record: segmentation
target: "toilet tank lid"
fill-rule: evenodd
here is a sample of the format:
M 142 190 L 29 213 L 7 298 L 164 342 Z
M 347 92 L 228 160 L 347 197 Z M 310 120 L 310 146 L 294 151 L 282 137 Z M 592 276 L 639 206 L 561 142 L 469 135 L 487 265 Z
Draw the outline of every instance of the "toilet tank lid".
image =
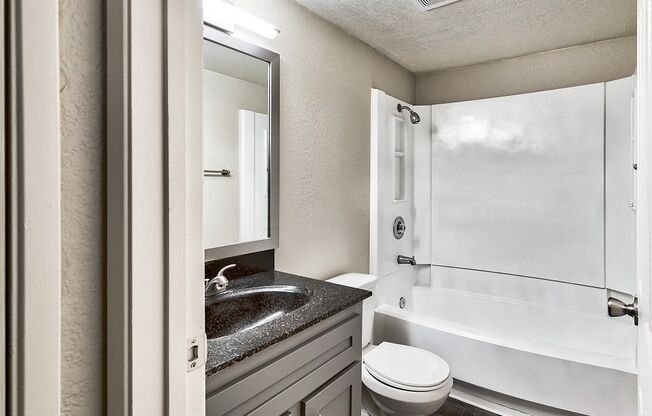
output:
M 362 289 L 369 290 L 373 289 L 376 283 L 377 278 L 375 275 L 359 273 L 347 273 L 335 277 L 328 280 L 328 282 L 339 284 L 345 286 L 353 287 Z

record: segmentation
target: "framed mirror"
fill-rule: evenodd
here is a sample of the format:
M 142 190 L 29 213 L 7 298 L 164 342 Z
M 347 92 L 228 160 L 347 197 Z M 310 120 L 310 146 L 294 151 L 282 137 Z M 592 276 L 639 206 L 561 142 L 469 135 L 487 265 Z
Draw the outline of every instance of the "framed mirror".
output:
M 279 55 L 224 33 L 209 26 L 205 26 L 203 44 L 202 96 L 202 134 L 204 158 L 203 197 L 203 241 L 206 261 L 271 249 L 278 248 L 279 161 Z

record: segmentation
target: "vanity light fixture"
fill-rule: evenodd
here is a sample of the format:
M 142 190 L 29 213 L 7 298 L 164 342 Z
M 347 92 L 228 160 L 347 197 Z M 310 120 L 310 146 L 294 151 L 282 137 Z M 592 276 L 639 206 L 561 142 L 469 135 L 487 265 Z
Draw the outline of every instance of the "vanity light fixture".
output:
M 230 34 L 236 34 L 239 29 L 243 29 L 260 35 L 273 40 L 281 31 L 271 24 L 253 15 L 238 8 L 231 3 L 223 0 L 203 0 L 203 19 L 206 24 L 210 25 Z

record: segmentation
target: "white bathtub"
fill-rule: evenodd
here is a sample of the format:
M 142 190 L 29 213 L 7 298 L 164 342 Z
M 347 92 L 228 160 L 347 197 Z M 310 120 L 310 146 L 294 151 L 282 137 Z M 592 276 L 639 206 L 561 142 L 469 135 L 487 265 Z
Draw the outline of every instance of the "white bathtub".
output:
M 631 322 L 609 318 L 603 315 L 564 310 L 560 308 L 488 295 L 443 288 L 415 287 L 406 309 L 381 304 L 376 310 L 374 326 L 375 339 L 407 344 L 432 351 L 446 359 L 456 379 L 520 399 L 572 412 L 594 416 L 636 416 L 636 382 L 635 357 L 636 331 Z

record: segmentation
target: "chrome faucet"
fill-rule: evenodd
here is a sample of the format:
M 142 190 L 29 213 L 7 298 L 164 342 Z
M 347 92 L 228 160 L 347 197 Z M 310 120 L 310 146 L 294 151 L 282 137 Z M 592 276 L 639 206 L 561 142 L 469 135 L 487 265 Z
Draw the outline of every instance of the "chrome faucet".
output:
M 205 279 L 205 297 L 212 296 L 224 292 L 227 288 L 229 284 L 228 279 L 224 276 L 224 272 L 229 269 L 236 267 L 236 264 L 231 264 L 224 267 L 220 270 L 216 276 L 211 279 Z
M 402 255 L 398 255 L 397 259 L 397 263 L 400 264 L 405 264 L 416 265 L 416 262 L 414 256 L 410 257 Z

